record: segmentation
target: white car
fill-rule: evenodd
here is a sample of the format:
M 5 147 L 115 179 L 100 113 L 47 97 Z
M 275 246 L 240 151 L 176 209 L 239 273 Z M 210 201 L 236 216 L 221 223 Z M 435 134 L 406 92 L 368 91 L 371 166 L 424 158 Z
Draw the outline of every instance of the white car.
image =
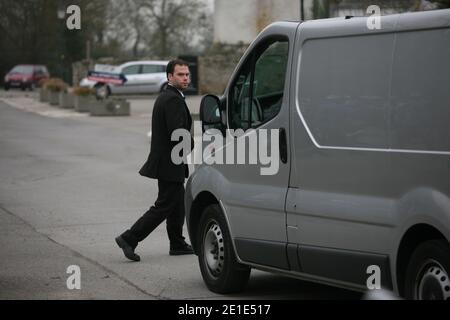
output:
M 97 91 L 97 95 L 105 97 L 109 96 L 111 94 L 146 94 L 157 93 L 164 89 L 167 84 L 166 67 L 169 61 L 131 61 L 116 67 L 110 66 L 106 66 L 96 65 L 96 71 L 105 71 L 124 75 L 127 80 L 123 85 L 119 85 L 109 84 L 105 85 L 85 78 L 80 81 L 80 86 L 84 87 L 95 88 Z M 99 70 L 103 67 L 109 67 L 109 70 Z

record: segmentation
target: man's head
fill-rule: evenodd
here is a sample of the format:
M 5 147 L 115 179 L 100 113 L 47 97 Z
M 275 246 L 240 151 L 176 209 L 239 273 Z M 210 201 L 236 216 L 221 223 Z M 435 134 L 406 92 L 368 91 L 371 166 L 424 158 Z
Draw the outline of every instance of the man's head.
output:
M 185 90 L 189 86 L 190 80 L 190 74 L 189 70 L 188 63 L 184 61 L 179 59 L 175 59 L 170 61 L 167 66 L 166 70 L 167 76 L 169 83 L 176 88 L 181 91 Z

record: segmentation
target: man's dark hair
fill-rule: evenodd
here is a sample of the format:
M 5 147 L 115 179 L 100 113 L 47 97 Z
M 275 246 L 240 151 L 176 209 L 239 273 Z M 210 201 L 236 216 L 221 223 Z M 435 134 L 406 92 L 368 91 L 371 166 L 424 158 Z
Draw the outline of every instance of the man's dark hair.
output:
M 190 66 L 189 65 L 186 61 L 179 59 L 174 59 L 169 62 L 166 68 L 166 73 L 168 78 L 169 73 L 173 75 L 174 71 L 176 65 L 186 66 Z

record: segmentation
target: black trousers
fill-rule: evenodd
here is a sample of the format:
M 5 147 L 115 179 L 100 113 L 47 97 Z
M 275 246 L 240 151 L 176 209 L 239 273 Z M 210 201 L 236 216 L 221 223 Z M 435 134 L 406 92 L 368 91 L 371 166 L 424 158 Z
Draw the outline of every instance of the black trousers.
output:
M 175 182 L 158 180 L 158 197 L 155 203 L 142 217 L 137 220 L 133 226 L 122 234 L 122 238 L 131 246 L 134 248 L 166 219 L 167 231 L 171 248 L 176 248 L 184 245 L 184 238 L 182 235 L 185 217 L 184 202 L 184 184 L 181 182 Z

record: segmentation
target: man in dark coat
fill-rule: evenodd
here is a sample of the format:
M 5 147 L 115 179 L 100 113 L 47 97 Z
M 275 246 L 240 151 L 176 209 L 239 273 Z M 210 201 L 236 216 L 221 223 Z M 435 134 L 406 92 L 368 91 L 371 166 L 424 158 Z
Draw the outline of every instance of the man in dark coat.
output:
M 192 123 L 192 118 L 185 102 L 183 92 L 188 86 L 190 82 L 190 76 L 188 64 L 181 60 L 171 60 L 167 67 L 168 87 L 159 95 L 153 108 L 152 123 L 151 149 L 147 160 L 139 172 L 143 176 L 158 180 L 158 196 L 154 205 L 128 230 L 116 238 L 116 242 L 123 251 L 127 258 L 134 261 L 140 261 L 140 257 L 134 251 L 138 244 L 143 240 L 161 223 L 166 219 L 168 237 L 170 242 L 170 255 L 193 254 L 192 247 L 185 242 L 182 232 L 185 217 L 184 204 L 184 181 L 189 175 L 188 165 L 186 163 L 174 164 L 171 157 L 172 148 L 180 142 L 171 141 L 172 133 L 178 129 L 184 129 L 190 132 Z

